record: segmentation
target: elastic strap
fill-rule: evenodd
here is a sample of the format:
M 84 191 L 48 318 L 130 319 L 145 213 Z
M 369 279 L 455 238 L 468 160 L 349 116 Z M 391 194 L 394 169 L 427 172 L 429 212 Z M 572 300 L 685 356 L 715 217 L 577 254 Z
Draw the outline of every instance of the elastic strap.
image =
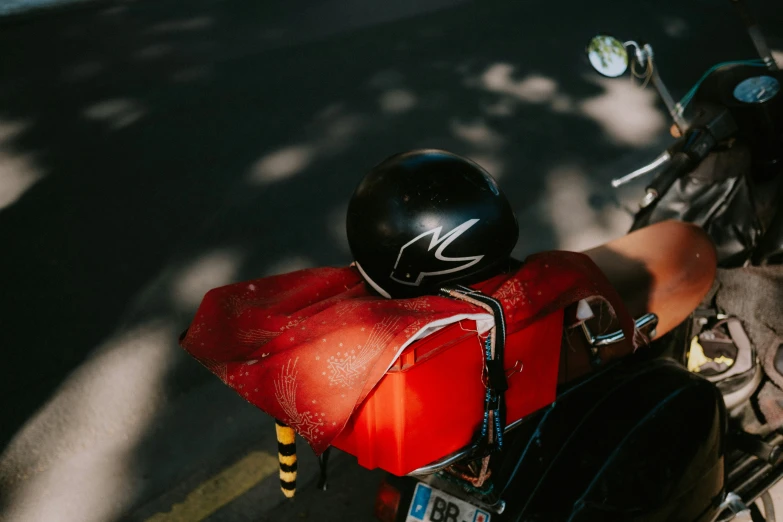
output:
M 504 394 L 508 387 L 504 364 L 504 355 L 506 331 L 506 325 L 502 305 L 498 300 L 470 288 L 462 286 L 441 288 L 441 293 L 449 297 L 461 300 L 482 308 L 492 314 L 494 318 L 494 325 L 490 330 L 484 342 L 484 361 L 486 380 L 485 407 L 479 443 L 485 445 L 491 451 L 502 450 L 503 442 L 503 434 L 506 423 L 506 412 Z

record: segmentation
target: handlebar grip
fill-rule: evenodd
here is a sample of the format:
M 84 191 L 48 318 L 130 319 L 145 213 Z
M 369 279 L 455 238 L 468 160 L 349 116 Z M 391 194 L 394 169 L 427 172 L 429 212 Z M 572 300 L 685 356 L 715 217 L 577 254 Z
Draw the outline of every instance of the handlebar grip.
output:
M 680 178 L 690 172 L 695 162 L 689 155 L 684 152 L 676 152 L 673 156 L 666 169 L 659 173 L 646 188 L 647 194 L 653 198 L 656 199 L 663 194 Z

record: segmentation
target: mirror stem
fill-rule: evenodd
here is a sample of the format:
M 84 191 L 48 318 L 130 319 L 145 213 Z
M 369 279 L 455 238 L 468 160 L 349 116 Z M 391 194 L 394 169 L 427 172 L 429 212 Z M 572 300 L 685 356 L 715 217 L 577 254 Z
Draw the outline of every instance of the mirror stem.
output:
M 634 41 L 627 41 L 623 45 L 634 47 L 637 62 L 643 67 L 647 67 L 651 71 L 650 76 L 651 81 L 663 100 L 672 118 L 680 131 L 681 135 L 685 135 L 688 125 L 682 114 L 681 108 L 675 102 L 673 98 L 661 79 L 654 61 L 654 52 L 650 44 L 640 45 Z
M 750 36 L 757 51 L 769 70 L 773 71 L 777 71 L 778 67 L 762 33 L 759 26 L 745 5 L 743 0 L 731 0 L 736 7 Z
M 652 55 L 647 58 L 652 65 L 652 70 L 651 81 L 663 100 L 670 114 L 681 133 L 681 135 L 684 135 L 688 128 L 688 124 L 680 112 L 673 98 L 661 79 L 652 59 Z

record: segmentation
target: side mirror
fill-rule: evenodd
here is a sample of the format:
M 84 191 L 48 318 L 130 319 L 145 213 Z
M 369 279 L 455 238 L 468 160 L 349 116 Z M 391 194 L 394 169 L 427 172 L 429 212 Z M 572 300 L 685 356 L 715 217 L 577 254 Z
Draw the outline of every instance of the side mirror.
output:
M 625 73 L 628 67 L 629 61 L 628 53 L 623 43 L 612 36 L 600 35 L 592 38 L 586 49 L 587 56 L 591 64 L 596 71 L 605 76 L 613 78 L 618 77 Z

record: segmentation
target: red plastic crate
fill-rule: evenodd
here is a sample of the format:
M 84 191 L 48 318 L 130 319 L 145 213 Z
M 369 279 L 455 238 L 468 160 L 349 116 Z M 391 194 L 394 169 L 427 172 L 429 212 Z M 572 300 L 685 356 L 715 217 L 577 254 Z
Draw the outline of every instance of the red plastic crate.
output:
M 386 374 L 353 415 L 343 432 L 333 442 L 333 446 L 356 456 L 360 465 L 370 469 L 378 467 L 398 476 L 404 475 L 468 445 L 474 440 L 483 419 L 485 388 L 482 382 L 483 346 L 477 334 L 474 321 L 466 320 L 442 329 L 408 346 L 395 364 Z M 509 424 L 553 402 L 555 398 L 563 321 L 562 309 L 507 337 L 504 361 L 507 375 L 521 364 L 522 370 L 508 377 L 509 388 L 506 392 L 507 420 Z

